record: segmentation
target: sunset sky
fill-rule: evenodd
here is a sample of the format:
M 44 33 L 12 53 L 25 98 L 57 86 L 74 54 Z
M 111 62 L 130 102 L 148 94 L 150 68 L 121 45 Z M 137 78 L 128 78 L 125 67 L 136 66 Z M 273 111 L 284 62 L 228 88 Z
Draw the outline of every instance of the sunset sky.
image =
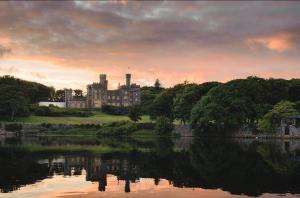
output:
M 201 83 L 207 81 L 226 81 L 238 78 L 244 78 L 251 75 L 280 78 L 300 78 L 300 2 L 263 2 L 259 1 L 249 2 L 216 2 L 193 1 L 189 2 L 177 1 L 172 2 L 150 1 L 94 1 L 90 2 L 82 1 L 50 2 L 40 1 L 0 2 L 0 75 L 11 75 L 24 79 L 38 82 L 58 88 L 85 88 L 86 84 L 97 81 L 99 73 L 107 73 L 110 88 L 115 88 L 119 82 L 124 83 L 124 74 L 128 72 L 133 73 L 133 81 L 142 85 L 152 85 L 156 78 L 160 79 L 163 85 L 167 87 L 185 81 Z

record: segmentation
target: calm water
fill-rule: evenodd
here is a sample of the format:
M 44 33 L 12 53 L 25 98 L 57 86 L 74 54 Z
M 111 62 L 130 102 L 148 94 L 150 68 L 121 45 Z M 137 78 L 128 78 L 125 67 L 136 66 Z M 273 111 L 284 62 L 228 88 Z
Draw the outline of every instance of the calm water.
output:
M 38 197 L 42 198 L 47 197 L 141 197 L 145 198 L 150 197 L 206 197 L 210 198 L 219 197 L 299 197 L 300 191 L 300 141 L 281 141 L 243 140 L 239 139 L 231 140 L 181 138 L 176 140 L 164 139 L 99 139 L 92 137 L 23 137 L 21 138 L 0 138 L 1 143 L 0 150 L 0 197 Z M 118 150 L 109 151 L 111 148 L 122 148 Z M 105 153 L 98 148 L 106 148 Z

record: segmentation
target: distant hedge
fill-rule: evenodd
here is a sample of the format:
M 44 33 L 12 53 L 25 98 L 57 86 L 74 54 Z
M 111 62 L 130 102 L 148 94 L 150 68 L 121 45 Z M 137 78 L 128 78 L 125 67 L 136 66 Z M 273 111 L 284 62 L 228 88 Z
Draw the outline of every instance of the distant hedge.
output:
M 97 135 L 112 136 L 129 135 L 136 131 L 144 129 L 149 130 L 153 130 L 155 126 L 153 123 L 133 123 L 129 121 L 122 121 L 118 122 L 114 122 L 106 124 L 103 125 Z
M 35 115 L 40 116 L 56 116 L 60 117 L 67 116 L 84 117 L 87 117 L 95 115 L 92 112 L 88 111 L 83 111 L 76 109 L 69 109 L 61 108 L 53 106 L 45 107 L 46 106 L 41 106 L 39 107 L 35 107 L 34 112 Z
M 104 105 L 101 109 L 102 112 L 113 115 L 127 115 L 129 111 L 129 107 L 115 107 L 117 106 Z

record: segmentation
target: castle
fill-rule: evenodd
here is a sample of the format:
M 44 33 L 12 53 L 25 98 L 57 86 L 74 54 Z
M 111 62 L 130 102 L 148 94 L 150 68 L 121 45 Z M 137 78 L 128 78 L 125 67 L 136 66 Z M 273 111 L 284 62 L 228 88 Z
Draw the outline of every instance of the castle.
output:
M 136 84 L 131 84 L 131 74 L 126 74 L 126 84 L 120 86 L 115 90 L 108 90 L 108 82 L 106 74 L 100 74 L 100 82 L 94 83 L 87 86 L 87 97 L 73 97 L 73 93 L 72 89 L 65 89 L 65 103 L 67 108 L 100 108 L 105 105 L 123 107 L 131 106 L 135 105 L 139 105 L 141 102 L 140 86 Z

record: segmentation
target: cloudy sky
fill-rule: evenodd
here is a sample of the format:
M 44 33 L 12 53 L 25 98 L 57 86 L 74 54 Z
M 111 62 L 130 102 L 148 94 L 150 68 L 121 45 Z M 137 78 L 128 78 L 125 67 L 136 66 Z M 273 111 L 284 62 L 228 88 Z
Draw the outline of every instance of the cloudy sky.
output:
M 107 73 L 111 89 L 116 87 L 119 82 L 123 83 L 125 72 L 133 73 L 133 81 L 142 85 L 151 85 L 157 77 L 167 87 L 185 81 L 200 83 L 206 81 L 226 81 L 237 78 L 243 78 L 253 74 L 261 77 L 292 78 L 300 78 L 300 2 L 263 2 L 259 1 L 249 2 L 216 2 L 193 1 L 189 2 L 177 1 L 172 2 L 150 1 L 112 1 L 88 2 L 84 1 L 48 2 L 24 2 L 0 2 L 0 75 L 12 75 L 28 80 L 36 81 L 59 88 L 67 87 L 84 89 L 85 85 L 98 80 L 98 73 Z

